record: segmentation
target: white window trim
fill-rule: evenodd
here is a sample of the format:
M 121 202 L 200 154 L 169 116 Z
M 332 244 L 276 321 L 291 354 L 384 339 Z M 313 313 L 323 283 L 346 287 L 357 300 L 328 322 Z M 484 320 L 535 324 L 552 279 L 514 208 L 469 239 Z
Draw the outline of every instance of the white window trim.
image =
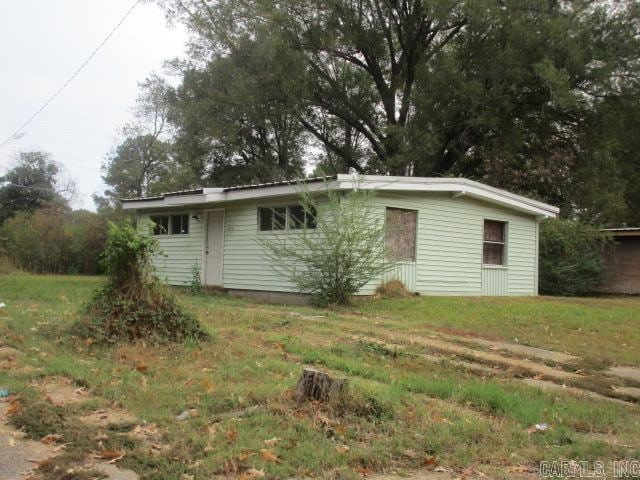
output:
M 158 234 L 154 234 L 152 230 L 151 234 L 154 237 L 158 237 L 162 238 L 167 237 L 187 237 L 191 235 L 191 229 L 192 225 L 191 218 L 192 212 L 186 212 L 182 211 L 180 212 L 158 213 L 149 213 L 149 222 L 152 223 L 151 217 L 168 217 L 168 229 L 167 233 Z M 171 233 L 171 217 L 180 215 L 186 215 L 188 219 L 189 231 L 188 233 Z
M 256 208 L 256 223 L 257 233 L 262 235 L 267 234 L 284 234 L 290 232 L 296 232 L 304 230 L 304 228 L 291 228 L 290 215 L 290 207 L 295 206 L 301 206 L 301 204 L 288 202 L 288 203 L 273 204 L 265 205 L 266 206 L 258 205 Z M 282 208 L 286 208 L 285 217 L 285 224 L 283 229 L 273 230 L 275 229 L 267 230 L 261 230 L 260 225 L 261 223 L 260 212 L 263 208 L 267 209 Z M 316 227 L 312 228 L 305 227 L 309 230 L 317 230 L 317 217 L 316 219 Z

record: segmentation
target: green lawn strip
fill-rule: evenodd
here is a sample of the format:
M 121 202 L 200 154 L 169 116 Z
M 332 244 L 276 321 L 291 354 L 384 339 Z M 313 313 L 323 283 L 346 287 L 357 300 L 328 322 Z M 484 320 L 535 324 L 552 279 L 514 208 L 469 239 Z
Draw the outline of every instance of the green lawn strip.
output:
M 636 327 L 640 314 L 640 297 L 612 298 L 498 297 L 416 297 L 407 299 L 373 300 L 360 300 L 355 307 L 355 311 L 372 318 L 379 317 L 383 321 L 392 320 L 396 328 L 427 329 L 437 328 L 452 334 L 470 334 L 513 341 L 517 338 L 520 343 L 553 350 L 564 351 L 598 362 L 640 365 L 640 352 L 632 347 L 640 342 L 640 330 Z M 353 308 L 344 311 L 352 312 Z

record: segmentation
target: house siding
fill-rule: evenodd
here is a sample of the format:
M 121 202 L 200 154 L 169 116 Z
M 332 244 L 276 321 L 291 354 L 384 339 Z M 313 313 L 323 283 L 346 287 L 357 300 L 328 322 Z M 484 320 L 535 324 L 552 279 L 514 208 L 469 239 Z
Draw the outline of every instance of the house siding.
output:
M 271 261 L 266 258 L 262 247 L 259 243 L 259 238 L 270 239 L 289 235 L 287 230 L 272 232 L 258 231 L 258 224 L 257 215 L 258 207 L 267 207 L 293 205 L 298 201 L 295 197 L 287 198 L 262 199 L 258 201 L 249 201 L 225 206 L 225 221 L 223 286 L 230 289 L 245 290 L 258 290 L 280 292 L 297 292 L 296 287 L 283 276 L 272 269 Z
M 417 250 L 415 276 L 415 292 L 428 295 L 536 295 L 536 282 L 537 222 L 533 216 L 526 215 L 486 202 L 466 197 L 453 198 L 448 194 L 418 193 L 391 193 L 383 192 L 375 198 L 382 209 L 390 207 L 418 210 Z M 485 218 L 508 222 L 507 233 L 507 265 L 505 269 L 487 268 L 482 266 L 483 227 Z M 373 285 L 368 285 L 361 293 L 371 293 Z
M 160 214 L 176 215 L 174 214 L 188 213 L 190 218 L 189 223 L 189 234 L 183 235 L 159 235 L 154 237 L 159 241 L 160 253 L 154 257 L 153 262 L 160 280 L 171 285 L 189 285 L 193 278 L 193 266 L 197 265 L 202 279 L 202 264 L 205 233 L 205 218 L 201 210 L 192 211 L 188 212 L 184 210 L 168 212 L 164 211 L 138 213 L 138 228 L 142 231 L 147 231 L 151 216 Z M 197 215 L 199 219 L 191 218 Z
M 398 277 L 410 290 L 425 295 L 533 295 L 537 293 L 537 223 L 534 216 L 522 214 L 496 205 L 464 196 L 453 199 L 450 194 L 380 192 L 375 198 L 376 206 L 374 215 L 384 218 L 386 206 L 417 210 L 416 262 L 398 262 L 378 280 L 371 282 L 362 289 L 360 294 L 371 295 L 382 281 Z M 257 240 L 261 236 L 287 235 L 287 231 L 277 232 L 259 232 L 257 226 L 257 207 L 292 204 L 296 199 L 265 198 L 225 205 L 223 286 L 228 289 L 282 292 L 296 292 L 295 286 L 272 270 Z M 206 225 L 202 212 L 192 211 L 189 215 L 200 214 L 201 221 L 191 221 L 189 235 L 170 235 L 157 237 L 164 255 L 155 259 L 160 278 L 171 284 L 184 285 L 191 281 L 193 264 L 201 268 Z M 482 267 L 483 224 L 485 218 L 508 222 L 507 233 L 507 267 L 502 269 Z M 144 222 L 151 214 L 144 213 L 139 218 Z

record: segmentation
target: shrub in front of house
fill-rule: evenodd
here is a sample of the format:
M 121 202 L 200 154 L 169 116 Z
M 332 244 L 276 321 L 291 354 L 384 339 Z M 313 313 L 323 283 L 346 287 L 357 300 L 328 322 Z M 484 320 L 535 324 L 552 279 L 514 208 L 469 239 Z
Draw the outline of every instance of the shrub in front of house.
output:
M 611 243 L 610 237 L 595 227 L 578 221 L 563 219 L 547 219 L 541 223 L 540 234 L 539 275 L 539 291 L 544 294 L 565 296 L 582 295 L 592 292 L 603 281 L 605 264 L 604 259 L 604 251 Z
M 199 340 L 208 336 L 193 314 L 183 309 L 168 287 L 161 285 L 155 274 L 152 259 L 158 252 L 159 247 L 155 239 L 138 231 L 129 221 L 119 225 L 109 223 L 106 246 L 102 259 L 102 264 L 108 276 L 107 283 L 94 296 L 87 306 L 85 315 L 73 328 L 74 333 L 86 338 L 91 338 L 98 342 L 112 342 L 120 340 L 133 341 L 140 339 L 148 341 L 170 341 Z
M 304 190 L 300 191 L 302 210 L 298 228 L 292 229 L 289 234 L 260 237 L 258 241 L 263 247 L 271 269 L 290 280 L 300 292 L 311 294 L 313 304 L 324 307 L 332 305 L 349 304 L 356 293 L 369 282 L 380 277 L 391 265 L 385 261 L 385 230 L 384 221 L 372 202 L 375 191 L 356 188 L 347 195 L 326 187 L 323 191 L 314 193 Z

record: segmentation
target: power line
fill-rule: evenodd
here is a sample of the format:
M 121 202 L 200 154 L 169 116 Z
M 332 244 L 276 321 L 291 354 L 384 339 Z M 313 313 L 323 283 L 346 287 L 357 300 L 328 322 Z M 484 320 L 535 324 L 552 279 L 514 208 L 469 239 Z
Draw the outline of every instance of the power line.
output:
M 0 148 L 2 148 L 21 133 L 23 129 L 29 125 L 72 81 L 84 68 L 105 44 L 109 40 L 130 14 L 133 10 L 142 0 L 136 0 L 134 3 L 97 47 L 93 51 L 88 57 L 74 72 L 62 86 L 19 128 L 0 144 Z

